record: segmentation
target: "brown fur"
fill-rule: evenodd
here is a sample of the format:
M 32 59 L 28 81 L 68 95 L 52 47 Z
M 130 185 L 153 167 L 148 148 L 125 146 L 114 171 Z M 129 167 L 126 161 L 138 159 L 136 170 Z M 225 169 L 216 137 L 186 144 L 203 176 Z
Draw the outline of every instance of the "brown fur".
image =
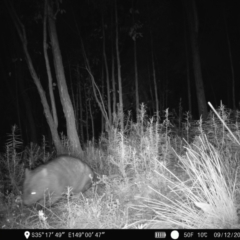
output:
M 25 171 L 25 178 L 23 186 L 23 203 L 28 206 L 39 202 L 43 204 L 45 196 L 51 195 L 50 199 L 52 204 L 61 198 L 63 193 L 66 193 L 67 187 L 71 187 L 74 194 L 77 194 L 86 190 L 91 186 L 93 175 L 91 168 L 80 160 L 76 158 L 68 156 L 60 156 L 55 159 L 31 171 L 27 169 Z

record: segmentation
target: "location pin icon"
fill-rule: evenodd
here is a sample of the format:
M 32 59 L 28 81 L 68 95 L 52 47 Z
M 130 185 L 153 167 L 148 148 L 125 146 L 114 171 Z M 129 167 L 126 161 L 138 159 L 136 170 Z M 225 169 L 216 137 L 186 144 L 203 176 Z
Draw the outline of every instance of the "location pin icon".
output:
M 24 234 L 26 239 L 28 239 L 30 235 L 30 232 L 29 231 L 25 231 Z

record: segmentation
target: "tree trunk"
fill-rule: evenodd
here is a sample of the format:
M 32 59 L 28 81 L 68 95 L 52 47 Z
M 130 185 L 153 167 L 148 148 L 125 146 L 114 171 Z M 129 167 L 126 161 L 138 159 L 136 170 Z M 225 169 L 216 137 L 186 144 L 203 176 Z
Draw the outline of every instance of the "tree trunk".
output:
M 21 94 L 23 97 L 23 102 L 25 106 L 25 116 L 22 116 L 21 118 L 25 117 L 24 118 L 23 123 L 24 121 L 25 129 L 26 129 L 28 133 L 27 136 L 31 135 L 30 136 L 30 142 L 37 143 L 37 137 L 36 126 L 34 121 L 33 112 L 30 110 L 32 109 L 31 105 L 31 101 L 27 90 L 24 90 L 24 87 L 25 83 L 24 78 L 20 78 L 23 77 L 21 73 L 19 72 L 22 72 L 20 66 L 17 66 L 19 71 L 16 71 L 17 75 L 16 76 L 16 80 L 19 76 L 19 87 Z M 18 62 L 17 64 L 19 64 Z M 22 128 L 21 130 L 23 130 Z
M 59 154 L 64 152 L 63 146 L 62 145 L 57 131 L 57 127 L 53 119 L 46 97 L 45 92 L 36 73 L 35 69 L 33 65 L 32 60 L 29 54 L 27 44 L 27 39 L 26 35 L 25 28 L 18 17 L 15 11 L 11 5 L 9 6 L 8 4 L 9 10 L 9 12 L 12 18 L 20 39 L 22 43 L 23 49 L 28 67 L 30 72 L 31 77 L 32 77 L 35 84 L 39 93 L 40 97 L 43 107 L 45 116 L 50 129 L 53 141 L 57 151 Z
M 54 16 L 52 9 L 50 5 L 48 5 L 48 11 L 49 15 L 48 19 L 49 21 L 49 31 L 52 49 L 53 59 L 54 57 L 54 63 L 59 93 L 60 98 L 66 120 L 67 134 L 69 141 L 70 139 L 71 147 L 71 152 L 76 155 L 81 155 L 82 151 L 79 139 L 77 132 L 75 120 L 75 117 L 71 100 L 69 96 L 68 90 L 65 77 L 61 53 L 59 46 Z
M 138 73 L 137 56 L 137 38 L 142 35 L 138 32 L 138 28 L 140 28 L 140 27 L 135 21 L 135 16 L 136 10 L 135 12 L 134 6 L 132 6 L 132 10 L 130 11 L 132 15 L 132 26 L 131 30 L 130 35 L 131 36 L 134 43 L 134 63 L 135 81 L 135 95 L 136 107 L 135 105 L 136 111 L 136 120 L 138 121 L 139 102 L 139 94 L 138 77 Z
M 54 95 L 53 90 L 53 84 L 51 70 L 49 61 L 47 51 L 48 46 L 47 45 L 47 13 L 48 5 L 47 1 L 45 1 L 44 8 L 44 12 L 45 12 L 43 20 L 43 48 L 44 56 L 46 67 L 48 79 L 49 95 L 50 96 L 51 108 L 54 121 L 57 129 L 58 127 L 58 121 L 56 108 Z
M 80 117 L 79 115 L 80 119 L 79 119 L 80 121 L 80 136 L 81 142 L 83 145 L 84 139 L 83 123 L 84 122 L 83 117 L 83 111 L 82 96 L 82 92 L 81 90 L 80 81 L 79 81 L 77 86 L 78 92 L 79 103 L 80 109 L 79 107 L 80 114 L 79 112 Z M 79 66 L 78 67 L 79 69 Z
M 116 116 L 116 100 L 117 102 L 116 97 L 116 89 L 115 74 L 115 69 L 114 54 L 112 50 L 112 65 L 111 63 L 112 67 L 111 71 L 112 75 L 111 77 L 112 81 L 113 95 L 113 120 L 114 123 L 114 119 Z
M 104 66 L 102 63 L 102 69 L 101 73 L 102 72 L 101 80 L 102 84 L 101 82 L 102 87 L 101 85 L 101 91 L 102 89 L 101 93 L 103 100 L 104 103 L 105 101 L 104 102 L 105 96 L 105 90 L 104 86 L 105 88 L 104 79 Z M 101 131 L 104 132 L 105 132 L 106 123 L 105 122 L 103 114 L 101 116 Z
M 232 93 L 231 91 L 232 99 L 233 109 L 236 110 L 236 106 L 235 93 L 235 74 L 233 65 L 233 61 L 231 47 L 231 42 L 230 42 L 228 30 L 226 18 L 224 8 L 223 9 L 224 21 L 225 25 L 226 37 L 227 38 L 228 50 L 230 63 L 232 78 Z
M 116 90 L 115 73 L 115 69 L 114 52 L 114 41 L 111 41 L 111 72 L 112 88 L 113 92 L 112 96 L 113 100 L 112 117 L 113 116 L 112 120 L 113 124 L 116 116 Z M 113 29 L 114 27 L 114 11 L 115 10 L 111 11 L 111 39 L 114 39 Z
M 95 134 L 94 122 L 92 110 L 91 99 L 90 97 L 88 101 L 88 106 L 90 117 L 91 122 L 92 136 L 91 140 L 94 142 Z
M 150 34 L 151 38 L 151 50 L 152 64 L 153 78 L 154 86 L 155 96 L 156 112 L 157 120 L 159 116 L 159 106 L 158 91 L 158 87 L 156 77 L 155 63 L 154 59 L 153 48 L 153 43 L 152 34 Z
M 88 118 L 89 120 L 88 115 L 88 110 L 89 112 L 88 107 L 88 98 L 87 91 L 88 93 L 86 85 L 84 85 L 85 104 L 85 113 L 86 121 L 85 119 L 86 125 L 86 140 L 89 140 L 89 131 Z
M 116 32 L 116 52 L 117 62 L 118 76 L 118 80 L 119 98 L 119 107 L 118 111 L 120 119 L 121 127 L 122 132 L 124 129 L 124 124 L 123 117 L 124 119 L 123 112 L 123 104 L 122 87 L 121 69 L 120 57 L 119 48 L 118 25 L 118 21 L 117 6 L 117 1 L 115 0 L 115 14 Z
M 195 0 L 191 0 L 193 1 L 185 1 L 185 3 L 187 7 L 188 18 L 190 27 L 190 36 L 192 52 L 193 66 L 195 81 L 197 95 L 199 116 L 201 114 L 204 120 L 207 116 L 207 107 L 204 88 L 202 76 L 201 66 L 199 49 L 198 40 L 198 18 L 196 8 Z M 189 3 L 189 7 L 188 9 L 188 5 Z
M 135 74 L 135 90 L 136 106 L 136 119 L 138 119 L 139 103 L 139 92 L 138 87 L 139 89 L 138 84 L 138 75 L 137 60 L 137 55 L 136 40 L 135 38 L 134 45 L 134 58 Z
M 107 95 L 108 111 L 108 115 L 110 126 L 112 123 L 112 119 L 111 108 L 111 104 L 110 89 L 109 72 L 108 64 L 107 60 L 105 44 L 105 35 L 104 24 L 103 15 L 102 17 L 102 23 L 103 39 L 103 56 L 105 69 L 107 88 Z
M 188 99 L 188 110 L 189 110 L 191 114 L 192 112 L 192 105 L 191 92 L 190 75 L 189 57 L 188 45 L 187 38 L 187 23 L 188 22 L 184 21 L 184 34 L 185 46 L 186 62 L 186 66 L 187 82 Z

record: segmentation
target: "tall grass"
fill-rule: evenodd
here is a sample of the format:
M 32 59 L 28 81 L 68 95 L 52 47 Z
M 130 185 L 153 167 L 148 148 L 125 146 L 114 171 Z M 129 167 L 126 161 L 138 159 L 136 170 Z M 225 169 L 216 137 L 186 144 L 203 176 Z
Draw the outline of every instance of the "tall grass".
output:
M 239 142 L 240 136 L 238 117 L 234 119 L 227 109 L 221 106 L 218 110 L 220 117 L 224 119 L 224 124 L 214 115 L 210 113 L 208 121 L 193 121 L 189 113 L 185 115 L 184 122 L 176 127 L 169 111 L 167 109 L 160 118 L 147 118 L 144 106 L 141 106 L 137 123 L 133 123 L 128 117 L 123 133 L 117 128 L 112 128 L 107 135 L 102 135 L 97 148 L 96 143 L 90 142 L 86 145 L 84 155 L 97 175 L 96 181 L 91 189 L 78 198 L 69 196 L 61 201 L 52 208 L 39 213 L 35 210 L 22 217 L 21 227 L 44 228 L 116 228 L 122 229 L 131 228 L 185 228 L 189 229 L 210 228 L 218 229 L 223 228 L 239 228 L 239 217 L 237 213 L 240 201 L 239 178 L 240 147 L 231 135 L 233 134 Z M 224 125 L 228 126 L 228 131 Z

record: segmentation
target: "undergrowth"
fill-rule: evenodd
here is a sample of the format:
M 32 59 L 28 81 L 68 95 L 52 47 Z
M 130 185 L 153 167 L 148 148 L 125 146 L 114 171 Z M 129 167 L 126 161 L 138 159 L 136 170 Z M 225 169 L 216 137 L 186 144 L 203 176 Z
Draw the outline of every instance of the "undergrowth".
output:
M 98 177 L 91 188 L 79 197 L 74 197 L 69 193 L 51 208 L 28 208 L 22 205 L 21 198 L 21 187 L 24 176 L 24 167 L 35 168 L 54 156 L 54 152 L 46 151 L 44 140 L 41 147 L 31 145 L 23 151 L 19 135 L 13 130 L 6 144 L 6 152 L 0 156 L 1 173 L 0 178 L 1 208 L 8 206 L 8 212 L 4 212 L 4 217 L 1 222 L 1 228 L 94 228 L 98 229 L 161 228 L 183 228 L 187 229 L 212 228 L 216 229 L 227 228 L 240 228 L 238 212 L 240 202 L 239 177 L 240 145 L 239 116 L 238 112 L 233 113 L 222 106 L 218 109 L 219 118 L 215 113 L 210 113 L 207 120 L 193 121 L 189 113 L 175 125 L 168 110 L 166 110 L 161 118 L 147 118 L 143 104 L 138 117 L 138 122 L 133 124 L 128 117 L 123 133 L 115 128 L 100 137 L 98 144 L 90 142 L 85 146 L 84 157 Z

